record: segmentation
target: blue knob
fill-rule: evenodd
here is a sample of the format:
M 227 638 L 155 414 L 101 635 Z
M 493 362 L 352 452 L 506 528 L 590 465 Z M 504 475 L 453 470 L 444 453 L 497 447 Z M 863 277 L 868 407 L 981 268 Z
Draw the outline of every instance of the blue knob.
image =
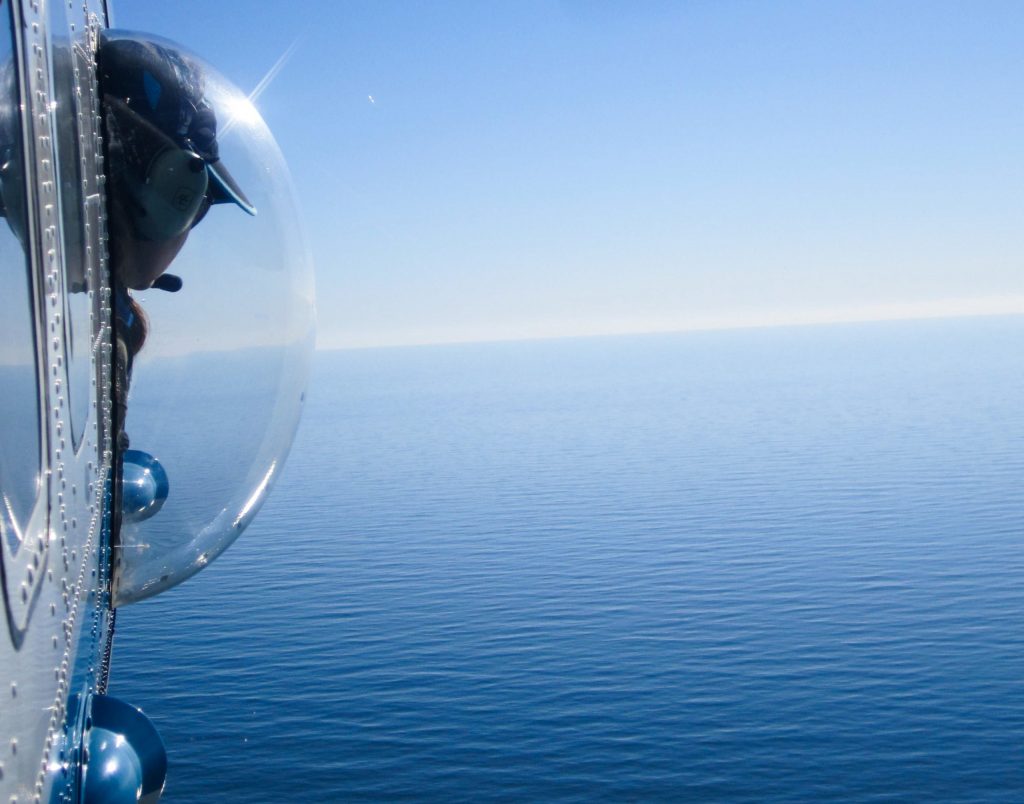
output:
M 122 472 L 122 510 L 124 520 L 130 522 L 140 522 L 156 514 L 161 508 L 168 495 L 169 484 L 166 472 L 158 460 L 148 453 L 130 448 L 124 452 Z
M 88 804 L 95 802 L 138 802 L 142 795 L 143 773 L 139 757 L 120 735 L 109 730 L 94 727 L 90 733 L 88 765 L 85 780 L 84 801 Z
M 102 695 L 92 695 L 86 736 L 88 751 L 83 773 L 82 804 L 121 804 L 125 802 L 156 802 L 162 792 L 166 776 L 167 762 L 165 748 L 154 726 L 142 712 L 118 699 Z

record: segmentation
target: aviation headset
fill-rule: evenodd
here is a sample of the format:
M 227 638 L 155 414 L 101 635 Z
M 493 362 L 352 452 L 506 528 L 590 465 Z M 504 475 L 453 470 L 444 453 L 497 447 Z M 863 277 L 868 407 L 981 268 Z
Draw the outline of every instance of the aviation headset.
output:
M 215 115 L 202 93 L 203 80 L 199 68 L 170 46 L 109 30 L 103 35 L 98 54 L 101 93 L 108 115 L 110 170 L 116 188 L 127 192 L 125 200 L 135 233 L 144 240 L 159 241 L 179 237 L 202 220 L 212 203 L 234 203 L 253 216 L 256 211 L 219 159 Z
M 133 226 L 142 239 L 154 241 L 172 239 L 184 233 L 201 220 L 211 203 L 208 194 L 210 183 L 205 160 L 193 150 L 168 142 L 151 149 L 138 148 L 120 169 L 121 186 L 129 193 L 127 200 Z M 126 138 L 139 136 L 138 127 L 146 124 L 138 119 L 131 127 L 137 130 L 132 133 L 124 131 L 119 135 Z

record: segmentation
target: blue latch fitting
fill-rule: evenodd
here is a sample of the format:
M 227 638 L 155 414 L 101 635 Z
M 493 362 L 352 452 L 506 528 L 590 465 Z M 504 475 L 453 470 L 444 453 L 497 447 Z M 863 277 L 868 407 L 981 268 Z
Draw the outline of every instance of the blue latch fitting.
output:
M 114 697 L 96 694 L 91 696 L 84 737 L 87 750 L 82 767 L 81 804 L 120 804 L 130 802 L 153 804 L 160 798 L 166 778 L 167 758 L 163 743 L 154 725 L 140 710 Z

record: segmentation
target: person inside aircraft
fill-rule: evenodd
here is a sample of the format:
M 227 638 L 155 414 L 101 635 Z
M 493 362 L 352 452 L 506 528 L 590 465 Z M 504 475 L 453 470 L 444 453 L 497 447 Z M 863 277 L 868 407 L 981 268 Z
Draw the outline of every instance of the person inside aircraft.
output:
M 100 93 L 106 128 L 107 215 L 117 348 L 115 394 L 119 423 L 123 425 L 133 360 L 145 342 L 147 330 L 145 314 L 130 292 L 155 288 L 176 293 L 183 281 L 166 271 L 184 245 L 192 228 L 200 223 L 214 204 L 233 203 L 252 215 L 256 211 L 219 158 L 216 114 L 204 95 L 204 77 L 200 67 L 174 48 L 146 40 L 104 35 L 97 54 Z

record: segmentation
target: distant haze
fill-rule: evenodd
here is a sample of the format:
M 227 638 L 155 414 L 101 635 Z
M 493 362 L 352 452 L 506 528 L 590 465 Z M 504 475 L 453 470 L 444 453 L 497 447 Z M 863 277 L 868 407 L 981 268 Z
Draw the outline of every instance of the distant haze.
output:
M 1009 2 L 649 3 L 641 9 L 604 3 L 404 4 L 184 2 L 154 6 L 139 0 L 119 0 L 115 23 L 178 39 L 215 63 L 248 93 L 264 82 L 257 102 L 291 164 L 317 269 L 320 346 L 333 347 L 508 339 L 836 321 L 1024 312 L 1024 110 L 1019 101 L 1024 80 L 1024 4 Z M 278 60 L 298 40 L 290 59 Z

